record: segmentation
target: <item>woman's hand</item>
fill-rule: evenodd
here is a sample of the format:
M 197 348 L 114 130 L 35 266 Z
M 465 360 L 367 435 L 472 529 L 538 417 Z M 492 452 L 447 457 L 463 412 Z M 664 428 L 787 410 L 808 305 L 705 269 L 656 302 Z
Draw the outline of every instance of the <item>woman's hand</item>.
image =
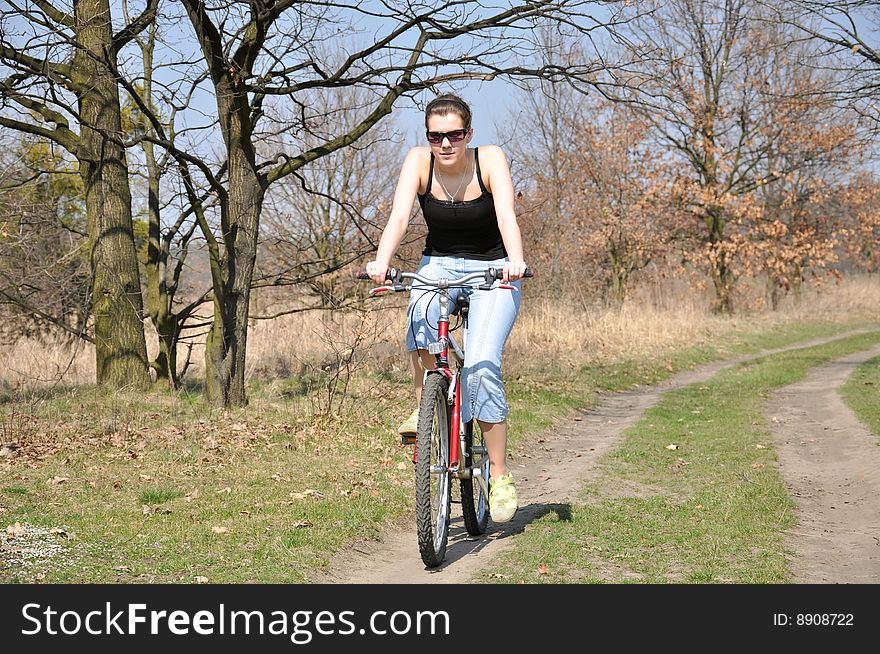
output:
M 376 260 L 367 264 L 365 270 L 372 280 L 378 285 L 382 285 L 389 281 L 387 278 L 388 264 Z
M 502 282 L 507 283 L 516 281 L 521 279 L 527 268 L 526 262 L 520 261 L 507 261 L 503 267 L 503 277 Z

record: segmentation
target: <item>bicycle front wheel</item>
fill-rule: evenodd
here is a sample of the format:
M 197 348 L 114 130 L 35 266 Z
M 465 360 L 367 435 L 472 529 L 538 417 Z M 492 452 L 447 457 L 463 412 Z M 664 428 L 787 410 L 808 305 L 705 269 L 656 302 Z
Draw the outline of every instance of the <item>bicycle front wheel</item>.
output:
M 472 469 L 471 477 L 460 479 L 460 486 L 463 518 L 468 533 L 474 537 L 485 533 L 489 519 L 488 500 L 489 458 L 482 431 L 476 419 L 472 419 L 465 427 L 464 440 L 464 459 L 466 468 Z
M 423 387 L 419 411 L 416 463 L 416 517 L 419 549 L 423 561 L 427 567 L 435 567 L 441 564 L 446 555 L 451 501 L 451 476 L 449 470 L 450 419 L 447 398 L 449 380 L 441 374 L 428 374 Z

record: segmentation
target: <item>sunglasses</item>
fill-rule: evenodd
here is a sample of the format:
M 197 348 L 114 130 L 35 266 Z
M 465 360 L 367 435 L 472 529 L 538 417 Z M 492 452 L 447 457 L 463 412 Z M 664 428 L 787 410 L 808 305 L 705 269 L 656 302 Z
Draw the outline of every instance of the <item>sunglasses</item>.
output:
M 446 137 L 450 143 L 457 143 L 462 141 L 466 138 L 468 131 L 467 129 L 460 129 L 447 132 L 427 131 L 426 134 L 428 142 L 432 144 L 441 144 Z

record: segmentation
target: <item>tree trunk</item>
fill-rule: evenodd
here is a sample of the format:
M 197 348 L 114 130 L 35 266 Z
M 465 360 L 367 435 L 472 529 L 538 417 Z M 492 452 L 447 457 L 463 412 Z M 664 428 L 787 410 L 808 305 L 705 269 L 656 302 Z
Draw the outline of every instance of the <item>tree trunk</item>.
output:
M 723 209 L 713 207 L 708 210 L 707 223 L 709 230 L 709 242 L 713 249 L 710 261 L 710 272 L 715 292 L 715 298 L 712 304 L 712 311 L 717 314 L 733 315 L 733 300 L 734 276 L 728 261 L 728 255 L 723 246 L 725 220 L 723 216 Z
M 250 291 L 255 263 L 260 216 L 265 193 L 264 181 L 256 171 L 255 155 L 251 143 L 249 114 L 240 107 L 247 107 L 245 94 L 239 85 L 230 84 L 227 89 L 221 84 L 217 93 L 223 132 L 227 147 L 229 165 L 228 200 L 221 216 L 224 251 L 221 263 L 214 271 L 214 313 L 212 326 L 206 344 L 206 390 L 209 401 L 226 406 L 244 406 L 247 402 L 244 378 Z
M 263 191 L 253 171 L 240 170 L 230 164 L 229 208 L 230 214 L 237 217 L 227 235 L 223 272 L 223 294 L 219 298 L 215 293 L 213 322 L 206 344 L 206 390 L 209 401 L 224 406 L 244 406 L 247 402 L 244 377 L 250 290 L 255 262 L 258 224 L 263 198 Z
M 781 284 L 773 274 L 768 273 L 767 280 L 767 292 L 769 297 L 771 310 L 775 312 L 778 311 L 782 295 L 781 291 L 782 289 Z
M 155 360 L 149 364 L 156 371 L 157 383 L 167 383 L 171 390 L 176 390 L 179 385 L 176 350 L 180 332 L 179 318 L 174 312 L 173 304 L 177 283 L 173 279 L 169 289 L 168 269 L 171 235 L 163 239 L 161 231 L 161 215 L 159 198 L 161 171 L 155 155 L 155 145 L 146 140 L 143 145 L 148 176 L 148 234 L 146 272 L 147 278 L 146 309 L 159 335 L 159 351 Z M 144 72 L 144 85 L 143 94 L 148 103 L 152 105 L 153 53 L 156 33 L 154 24 L 150 29 L 147 41 L 141 44 Z M 142 116 L 142 127 L 146 133 L 153 133 L 152 125 L 146 116 Z
M 609 257 L 611 269 L 608 281 L 610 289 L 610 303 L 613 308 L 619 310 L 623 306 L 626 296 L 628 280 L 630 269 L 626 260 L 627 256 L 625 252 L 626 245 L 619 247 L 612 241 L 608 247 Z
M 145 388 L 149 383 L 146 347 L 142 318 L 142 301 L 137 256 L 132 227 L 131 200 L 125 149 L 107 137 L 120 137 L 122 133 L 118 89 L 114 76 L 100 61 L 111 54 L 112 27 L 108 0 L 79 0 L 75 5 L 79 49 L 74 56 L 77 82 L 91 89 L 78 97 L 82 123 L 78 158 L 85 191 L 93 284 L 92 303 L 95 331 L 97 383 L 115 388 L 128 387 Z

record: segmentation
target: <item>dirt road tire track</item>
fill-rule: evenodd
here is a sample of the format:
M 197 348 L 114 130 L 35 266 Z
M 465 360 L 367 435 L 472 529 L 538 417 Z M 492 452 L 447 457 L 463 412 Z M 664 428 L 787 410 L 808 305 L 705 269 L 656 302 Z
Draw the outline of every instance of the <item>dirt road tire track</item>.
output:
M 784 388 L 772 394 L 767 411 L 775 438 L 782 476 L 797 505 L 797 526 L 787 534 L 786 543 L 794 555 L 791 565 L 795 583 L 880 583 L 880 449 L 877 435 L 868 431 L 840 398 L 838 391 L 858 365 L 880 354 L 880 346 L 830 362 L 810 371 L 804 381 Z
M 584 482 L 596 474 L 595 465 L 599 459 L 619 446 L 624 431 L 638 421 L 645 411 L 656 404 L 663 393 L 707 380 L 721 370 L 749 360 L 780 352 L 816 346 L 872 330 L 854 330 L 845 333 L 798 343 L 786 347 L 705 365 L 693 370 L 680 373 L 657 385 L 608 395 L 594 408 L 569 417 L 553 427 L 528 439 L 523 448 L 531 454 L 529 458 L 510 458 L 509 464 L 517 479 L 520 508 L 512 522 L 501 525 L 490 524 L 486 535 L 476 539 L 470 538 L 464 529 L 458 505 L 454 505 L 447 556 L 442 566 L 429 570 L 425 568 L 419 556 L 413 519 L 384 529 L 381 541 L 360 542 L 345 548 L 333 557 L 326 573 L 314 576 L 317 583 L 404 584 L 466 583 L 479 571 L 488 569 L 494 557 L 510 546 L 527 525 L 550 511 L 566 511 Z

